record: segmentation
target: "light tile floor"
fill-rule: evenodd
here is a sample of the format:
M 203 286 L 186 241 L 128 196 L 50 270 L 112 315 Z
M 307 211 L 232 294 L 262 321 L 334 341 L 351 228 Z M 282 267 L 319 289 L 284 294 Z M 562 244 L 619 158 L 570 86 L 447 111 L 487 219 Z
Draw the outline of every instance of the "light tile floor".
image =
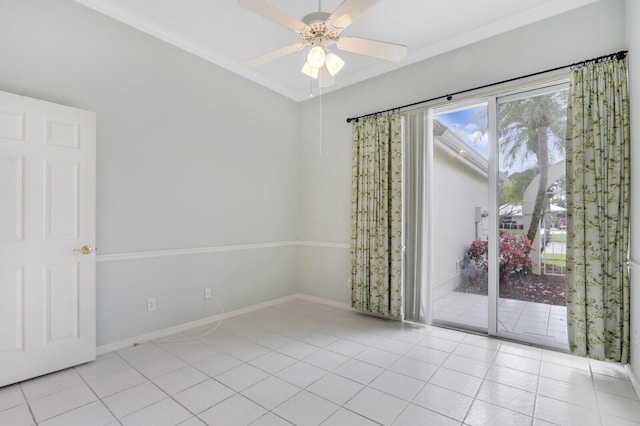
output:
M 33 425 L 155 425 L 369 425 L 382 424 L 405 425 L 640 425 L 640 406 L 624 368 L 614 364 L 587 360 L 561 353 L 446 329 L 398 323 L 323 305 L 297 300 L 224 321 L 217 329 L 208 326 L 100 356 L 97 361 L 0 389 L 0 425 Z
M 509 299 L 499 298 L 498 305 L 498 328 L 500 332 L 511 333 L 543 342 L 556 346 L 563 346 L 568 349 L 567 342 L 566 307 Z M 487 328 L 488 308 L 487 296 L 456 292 L 450 292 L 434 303 L 433 319 L 478 327 Z

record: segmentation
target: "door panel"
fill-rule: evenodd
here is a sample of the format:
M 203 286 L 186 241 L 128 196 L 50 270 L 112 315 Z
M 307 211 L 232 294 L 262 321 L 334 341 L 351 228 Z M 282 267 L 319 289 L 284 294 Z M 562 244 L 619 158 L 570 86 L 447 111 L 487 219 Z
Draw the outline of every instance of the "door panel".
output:
M 59 163 L 45 162 L 45 185 L 46 189 L 45 196 L 44 214 L 45 220 L 45 238 L 49 240 L 54 239 L 74 239 L 78 237 L 79 226 L 78 222 L 79 196 L 78 192 L 79 184 L 79 167 L 78 163 L 65 164 Z
M 77 249 L 85 245 L 95 246 L 95 113 L 84 111 L 0 91 L 0 195 L 3 201 L 0 205 L 0 365 L 12 367 L 0 369 L 0 387 L 95 359 L 95 253 L 83 254 Z
M 2 202 L 0 209 L 0 240 L 6 241 L 15 240 L 21 240 L 23 227 L 22 220 L 23 215 L 22 208 L 23 191 L 22 170 L 23 158 L 14 158 L 6 157 L 0 159 L 0 198 Z
M 50 265 L 45 266 L 44 293 L 46 344 L 62 341 L 66 339 L 77 339 L 79 335 L 78 328 L 78 313 L 77 309 L 78 303 L 78 267 L 77 263 Z
M 4 284 L 0 288 L 0 310 L 3 314 L 0 324 L 0 354 L 10 352 L 23 351 L 23 320 L 24 286 L 22 269 L 14 267 L 12 268 L 0 268 L 0 282 Z
M 47 119 L 46 123 L 46 134 L 45 143 L 48 145 L 55 145 L 63 147 L 78 149 L 79 147 L 79 128 L 77 123 L 58 122 Z
M 23 132 L 24 124 L 23 114 L 8 110 L 0 110 L 0 138 L 11 139 L 22 141 L 23 139 Z

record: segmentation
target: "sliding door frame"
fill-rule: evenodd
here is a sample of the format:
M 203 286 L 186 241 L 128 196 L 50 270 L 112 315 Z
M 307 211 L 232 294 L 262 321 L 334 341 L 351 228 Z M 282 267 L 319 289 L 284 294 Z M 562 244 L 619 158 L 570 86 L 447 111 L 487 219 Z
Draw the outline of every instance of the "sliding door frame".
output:
M 425 188 L 428 193 L 426 198 L 428 202 L 427 206 L 428 226 L 427 231 L 429 235 L 426 241 L 428 245 L 426 249 L 428 264 L 428 280 L 427 287 L 429 312 L 427 324 L 434 324 L 432 290 L 436 278 L 434 273 L 436 264 L 434 259 L 436 244 L 433 229 L 433 216 L 432 209 L 435 203 L 434 164 L 434 150 L 435 142 L 433 124 L 434 116 L 442 112 L 453 112 L 486 103 L 489 110 L 490 96 L 477 95 L 469 96 L 459 100 L 431 106 L 425 109 L 425 142 L 427 146 L 427 160 L 429 171 Z M 491 333 L 491 313 L 489 313 L 485 326 L 475 327 L 470 324 L 464 324 L 446 320 L 435 319 L 435 325 L 463 329 L 484 334 L 496 335 Z M 490 147 L 488 165 L 487 183 L 489 190 L 489 195 L 486 201 L 488 203 L 489 217 L 492 217 L 491 202 L 491 193 L 496 192 L 491 190 L 493 184 L 497 189 L 497 166 L 492 170 L 496 176 L 492 178 L 491 158 L 492 152 Z M 491 253 L 492 245 L 490 237 L 488 261 L 492 258 L 497 259 L 497 254 Z M 497 322 L 495 313 L 493 317 L 494 329 Z M 489 299 L 492 291 L 491 285 L 488 285 Z M 497 293 L 497 289 L 493 289 L 493 295 Z M 493 135 L 488 133 L 489 141 Z M 493 272 L 496 277 L 498 272 Z M 486 131 L 491 132 L 490 127 Z M 489 274 L 493 273 L 489 268 Z M 491 309 L 491 301 L 488 308 Z M 489 230 L 491 234 L 491 223 Z M 491 120 L 491 115 L 487 118 Z M 491 275 L 487 278 L 491 280 Z M 497 228 L 497 219 L 495 223 Z
M 468 95 L 452 103 L 444 103 L 440 102 L 414 109 L 406 113 L 422 113 L 424 120 L 424 141 L 426 145 L 425 198 L 426 209 L 424 218 L 425 234 L 424 242 L 426 254 L 425 258 L 426 272 L 424 277 L 427 281 L 425 296 L 427 308 L 426 324 L 434 324 L 432 290 L 434 282 L 434 251 L 435 245 L 433 227 L 434 184 L 433 180 L 434 158 L 433 145 L 434 147 L 433 124 L 434 111 L 446 110 L 448 105 L 455 105 L 452 109 L 475 103 L 487 103 L 487 130 L 489 141 L 488 182 L 488 211 L 489 215 L 488 226 L 488 260 L 489 264 L 488 279 L 488 313 L 486 333 L 493 336 L 535 344 L 540 346 L 563 350 L 564 348 L 549 341 L 532 337 L 520 340 L 514 335 L 498 331 L 499 261 L 499 228 L 498 207 L 499 156 L 497 120 L 497 103 L 499 98 L 522 92 L 530 91 L 568 82 L 570 73 L 564 72 L 551 74 L 547 78 L 534 80 L 528 79 L 516 85 L 500 86 L 489 92 L 480 92 Z M 484 333 L 484 329 L 469 327 L 449 321 L 436 319 L 435 324 L 450 327 L 463 327 L 471 331 Z
M 493 95 L 486 98 L 487 102 L 488 135 L 489 145 L 488 202 L 489 221 L 488 250 L 488 262 L 489 266 L 488 271 L 488 334 L 491 336 L 497 336 L 499 283 L 498 276 L 499 266 L 498 255 L 499 257 L 498 232 L 498 176 L 499 170 L 497 134 L 497 122 L 496 118 L 497 104 L 497 96 Z

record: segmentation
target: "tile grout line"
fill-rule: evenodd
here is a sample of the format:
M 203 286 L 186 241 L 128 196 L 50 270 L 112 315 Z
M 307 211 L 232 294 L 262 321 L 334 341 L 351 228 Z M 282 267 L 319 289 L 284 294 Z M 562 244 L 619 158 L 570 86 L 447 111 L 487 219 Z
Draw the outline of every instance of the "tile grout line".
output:
M 170 399 L 192 416 L 185 420 L 201 418 L 178 401 L 167 391 L 157 385 L 156 380 L 178 371 L 183 368 L 191 367 L 206 376 L 206 381 L 211 380 L 233 391 L 232 395 L 203 410 L 199 414 L 237 395 L 245 398 L 266 411 L 251 422 L 256 422 L 266 415 L 271 414 L 289 423 L 291 421 L 272 411 L 303 392 L 307 392 L 324 401 L 334 404 L 337 408 L 328 415 L 322 422 L 326 421 L 343 409 L 358 416 L 377 422 L 371 418 L 369 414 L 363 414 L 346 407 L 358 394 L 367 389 L 398 399 L 403 402 L 402 408 L 392 421 L 396 421 L 413 405 L 459 422 L 440 411 L 430 409 L 414 402 L 416 396 L 422 392 L 428 384 L 455 393 L 460 392 L 432 383 L 433 376 L 439 371 L 450 370 L 460 374 L 481 379 L 472 397 L 461 393 L 472 400 L 462 418 L 462 422 L 468 419 L 472 405 L 478 401 L 515 413 L 527 415 L 521 412 L 501 405 L 492 400 L 487 402 L 478 398 L 482 388 L 489 382 L 516 389 L 520 388 L 494 381 L 488 378 L 490 370 L 494 367 L 503 367 L 507 369 L 512 369 L 507 366 L 495 364 L 497 356 L 502 353 L 519 358 L 538 362 L 537 371 L 535 375 L 535 385 L 533 411 L 530 417 L 533 421 L 538 418 L 536 413 L 541 395 L 539 394 L 543 367 L 547 364 L 569 369 L 579 369 L 580 364 L 572 364 L 563 358 L 552 357 L 548 360 L 544 360 L 547 349 L 541 350 L 539 358 L 531 358 L 532 354 L 523 351 L 513 353 L 502 350 L 509 346 L 503 341 L 498 341 L 498 346 L 494 349 L 491 345 L 487 346 L 483 344 L 488 338 L 483 335 L 484 340 L 475 342 L 475 334 L 463 333 L 465 334 L 446 336 L 450 332 L 433 334 L 438 328 L 429 329 L 425 328 L 426 333 L 404 334 L 411 329 L 393 326 L 389 327 L 387 323 L 377 323 L 373 325 L 368 320 L 360 321 L 363 317 L 354 317 L 356 323 L 349 323 L 343 322 L 347 317 L 335 321 L 321 322 L 323 316 L 314 311 L 310 316 L 305 310 L 288 308 L 279 310 L 283 314 L 281 319 L 279 315 L 267 316 L 268 320 L 263 319 L 264 324 L 271 324 L 263 327 L 256 324 L 262 321 L 249 318 L 252 314 L 246 316 L 247 321 L 241 321 L 242 317 L 238 317 L 238 322 L 229 321 L 232 325 L 231 329 L 222 330 L 229 336 L 264 348 L 267 352 L 261 355 L 253 356 L 246 360 L 237 358 L 232 352 L 227 352 L 197 338 L 188 341 L 196 341 L 212 349 L 216 353 L 201 360 L 192 362 L 184 358 L 184 353 L 180 352 L 174 353 L 162 346 L 162 341 L 149 341 L 149 345 L 170 356 L 185 363 L 186 365 L 175 370 L 166 372 L 153 379 L 144 374 L 140 370 L 117 351 L 113 351 L 114 356 L 143 377 L 149 383 L 160 390 L 164 396 L 161 400 Z M 301 388 L 294 384 L 297 392 L 278 404 L 271 410 L 242 393 L 246 390 L 272 377 L 284 380 L 278 376 L 279 372 L 287 368 L 286 366 L 277 370 L 272 373 L 256 365 L 250 363 L 255 360 L 270 353 L 277 354 L 288 357 L 294 360 L 293 364 L 301 363 L 322 370 L 322 375 Z M 357 382 L 362 388 L 341 404 L 332 401 L 310 390 L 311 386 L 331 374 L 353 381 L 353 380 L 334 371 L 350 361 L 357 361 L 380 370 L 366 383 Z M 250 366 L 264 372 L 267 376 L 239 391 L 233 390 L 195 365 L 199 362 L 214 358 L 220 354 L 236 359 L 241 364 L 216 374 L 220 374 L 242 365 Z M 371 385 L 387 372 L 407 378 L 415 378 L 405 373 L 392 370 L 393 366 L 402 359 L 410 362 L 419 362 L 428 364 L 436 368 L 426 380 L 418 379 L 421 383 L 414 394 L 410 397 L 401 397 L 386 390 L 381 390 Z M 444 365 L 450 360 L 462 361 L 462 358 L 477 361 L 488 366 L 481 377 Z M 332 369 L 318 366 L 310 363 L 307 359 L 321 351 L 332 352 L 346 359 Z M 446 354 L 441 363 L 436 364 L 418 357 L 416 352 L 412 358 L 406 355 L 417 348 L 425 348 L 431 351 L 442 352 Z M 604 413 L 601 408 L 601 401 L 595 386 L 594 365 L 588 360 L 588 369 L 590 381 L 590 389 L 595 393 L 596 404 L 601 424 L 604 424 Z M 291 344 L 302 344 L 311 346 L 316 350 L 305 355 L 297 354 L 294 358 L 284 352 L 279 352 L 282 348 Z M 279 336 L 291 341 L 287 344 L 278 346 L 271 345 L 267 346 L 257 342 L 257 336 L 261 336 L 262 332 Z M 342 341 L 359 345 L 363 348 L 356 352 L 352 352 L 348 355 L 327 348 L 333 344 Z M 449 350 L 445 350 L 421 344 L 428 336 L 454 343 Z M 480 349 L 485 353 L 494 352 L 489 362 L 468 355 L 471 347 L 459 353 L 455 353 L 464 345 Z M 376 350 L 394 357 L 394 361 L 386 364 L 384 356 L 379 363 L 377 358 L 360 359 L 364 352 L 370 350 Z M 121 422 L 99 396 L 82 374 L 74 367 L 73 371 L 79 376 L 81 380 L 114 418 L 121 424 Z M 304 340 L 306 337 L 319 333 L 338 339 L 328 344 L 314 343 Z M 401 353 L 389 351 L 385 347 L 391 347 L 394 341 L 409 349 Z M 33 421 L 35 420 L 21 382 L 19 388 L 23 398 L 27 405 Z M 563 404 L 579 407 L 583 406 L 552 397 L 547 397 Z M 57 415 L 52 418 L 65 414 L 95 402 L 95 400 Z M 139 385 L 133 385 L 106 396 L 106 398 L 133 388 Z M 122 417 L 129 416 L 159 402 L 157 401 Z M 188 386 L 176 394 L 192 388 L 204 382 L 204 381 Z M 286 325 L 291 321 L 299 321 L 304 318 L 300 325 Z M 287 333 L 278 332 L 278 326 L 286 327 Z M 246 334 L 255 328 L 261 333 Z M 516 371 L 529 374 L 527 370 L 514 369 Z M 558 380 L 568 385 L 575 385 L 564 380 Z M 461 358 L 452 358 L 453 354 Z M 450 333 L 461 333 L 456 330 Z M 586 389 L 588 387 L 575 384 Z M 548 351 L 552 355 L 556 352 Z M 473 367 L 471 371 L 477 371 Z M 430 353 L 426 351 L 425 356 Z
M 102 398 L 99 397 L 95 391 L 84 377 L 77 370 L 77 366 L 74 366 L 73 369 L 80 378 L 95 396 L 97 401 L 99 401 L 107 410 L 119 424 L 122 424 L 116 415 L 111 410 L 103 401 Z M 76 407 L 75 409 L 79 408 L 80 407 Z M 73 411 L 73 410 L 69 410 L 69 411 Z
M 593 369 L 590 360 L 589 362 L 589 369 L 590 379 L 592 386 L 596 402 L 596 406 L 599 414 L 600 422 L 601 425 L 605 425 L 604 418 L 604 414 L 602 411 L 600 404 L 600 399 L 596 390 L 595 385 L 595 381 Z
M 27 406 L 28 410 L 33 422 L 32 425 L 37 425 L 37 423 L 35 419 L 35 416 L 32 410 L 30 402 L 27 398 L 25 393 L 22 387 L 22 383 L 19 383 L 18 386 L 23 397 L 24 402 Z

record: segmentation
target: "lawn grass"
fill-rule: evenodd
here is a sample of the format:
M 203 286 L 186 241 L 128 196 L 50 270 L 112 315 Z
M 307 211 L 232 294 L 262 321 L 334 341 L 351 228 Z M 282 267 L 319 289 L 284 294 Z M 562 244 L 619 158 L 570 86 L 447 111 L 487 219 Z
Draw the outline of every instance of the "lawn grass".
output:
M 550 242 L 566 242 L 567 240 L 566 235 L 566 231 L 565 233 L 553 234 L 551 235 Z
M 516 235 L 520 235 L 524 233 L 524 230 L 522 229 L 516 229 L 500 228 L 500 231 L 505 231 L 511 234 Z
M 550 234 L 550 238 L 549 241 L 552 242 L 566 242 L 566 232 L 561 232 L 563 233 L 554 233 Z M 510 229 L 500 228 L 500 231 L 505 231 L 512 234 L 517 235 L 525 234 L 523 229 Z
M 549 265 L 559 266 L 562 267 L 566 267 L 566 255 L 564 254 L 542 254 L 542 258 L 544 262 L 545 263 Z

